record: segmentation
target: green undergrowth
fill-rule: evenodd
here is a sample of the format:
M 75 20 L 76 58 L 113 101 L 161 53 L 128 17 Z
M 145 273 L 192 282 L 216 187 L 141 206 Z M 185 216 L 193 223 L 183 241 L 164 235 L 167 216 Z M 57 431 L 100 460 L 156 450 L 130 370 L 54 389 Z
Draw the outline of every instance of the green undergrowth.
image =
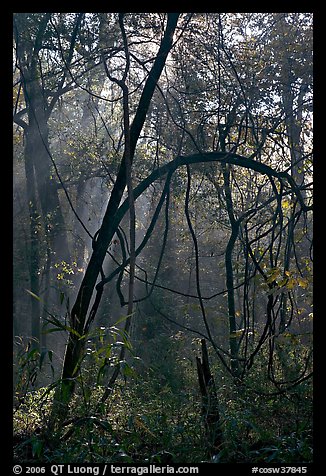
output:
M 160 464 L 214 462 L 240 462 L 299 463 L 312 461 L 311 392 L 310 386 L 305 381 L 290 393 L 268 397 L 259 395 L 249 387 L 239 387 L 234 385 L 225 377 L 221 379 L 218 391 L 223 439 L 222 445 L 213 452 L 208 453 L 198 390 L 194 387 L 190 392 L 185 389 L 176 389 L 158 379 L 139 376 L 133 379 L 118 381 L 113 393 L 104 404 L 99 404 L 104 388 L 96 385 L 86 394 L 77 394 L 70 406 L 70 413 L 64 427 L 51 434 L 47 431 L 54 391 L 43 388 L 27 394 L 14 413 L 14 452 L 16 461 L 35 462 L 76 463 L 88 462 L 93 463 L 107 462 L 124 463 L 156 463 Z

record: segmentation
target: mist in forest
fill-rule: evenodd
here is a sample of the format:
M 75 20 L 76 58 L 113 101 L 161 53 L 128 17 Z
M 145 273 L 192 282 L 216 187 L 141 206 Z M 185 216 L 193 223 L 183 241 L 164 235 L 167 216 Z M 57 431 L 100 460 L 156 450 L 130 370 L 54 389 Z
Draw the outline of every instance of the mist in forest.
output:
M 15 13 L 13 20 L 14 53 L 13 76 L 14 129 L 13 202 L 14 460 L 29 463 L 72 461 L 82 463 L 245 463 L 310 464 L 312 460 L 312 369 L 313 269 L 312 196 L 312 13 Z

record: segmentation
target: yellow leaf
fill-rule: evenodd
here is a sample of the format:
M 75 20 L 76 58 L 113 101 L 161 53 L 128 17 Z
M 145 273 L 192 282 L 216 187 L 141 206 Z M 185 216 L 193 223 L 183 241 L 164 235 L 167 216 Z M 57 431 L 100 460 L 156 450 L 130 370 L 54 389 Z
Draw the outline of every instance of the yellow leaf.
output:
M 153 437 L 156 438 L 156 435 L 153 434 L 142 421 L 139 417 L 136 416 L 134 419 L 134 420 L 136 427 L 140 428 L 142 429 Z
M 293 289 L 296 283 L 296 281 L 295 280 L 291 278 L 290 280 L 289 278 L 289 280 L 286 287 L 288 288 L 286 289 Z
M 281 287 L 285 286 L 287 283 L 288 279 L 286 278 L 278 282 L 278 286 Z
M 308 283 L 306 279 L 299 277 L 297 280 L 299 286 L 305 289 L 308 287 Z
M 272 283 L 280 276 L 280 272 L 279 268 L 274 268 L 270 270 L 269 275 L 267 281 L 267 283 Z
M 230 336 L 230 338 L 234 338 L 241 337 L 244 330 L 245 329 L 240 329 L 236 331 L 231 333 Z

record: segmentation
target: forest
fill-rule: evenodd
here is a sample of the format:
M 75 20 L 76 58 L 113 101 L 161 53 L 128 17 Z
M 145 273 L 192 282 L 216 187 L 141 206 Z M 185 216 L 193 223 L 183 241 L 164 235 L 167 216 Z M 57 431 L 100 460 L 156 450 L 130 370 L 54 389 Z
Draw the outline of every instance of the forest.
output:
M 55 13 L 14 13 L 13 19 L 13 462 L 32 464 L 98 463 L 171 465 L 209 463 L 234 463 L 300 465 L 313 463 L 313 167 L 312 163 L 313 117 L 313 14 L 305 13 Z

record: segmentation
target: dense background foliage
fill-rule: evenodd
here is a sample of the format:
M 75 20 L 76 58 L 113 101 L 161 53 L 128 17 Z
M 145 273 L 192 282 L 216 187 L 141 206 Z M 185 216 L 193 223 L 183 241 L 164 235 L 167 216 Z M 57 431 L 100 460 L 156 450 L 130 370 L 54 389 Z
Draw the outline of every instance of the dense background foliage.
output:
M 236 462 L 302 463 L 312 461 L 312 68 L 312 15 L 307 13 L 169 13 L 18 13 L 14 15 L 14 318 L 14 447 L 16 461 L 161 463 Z

